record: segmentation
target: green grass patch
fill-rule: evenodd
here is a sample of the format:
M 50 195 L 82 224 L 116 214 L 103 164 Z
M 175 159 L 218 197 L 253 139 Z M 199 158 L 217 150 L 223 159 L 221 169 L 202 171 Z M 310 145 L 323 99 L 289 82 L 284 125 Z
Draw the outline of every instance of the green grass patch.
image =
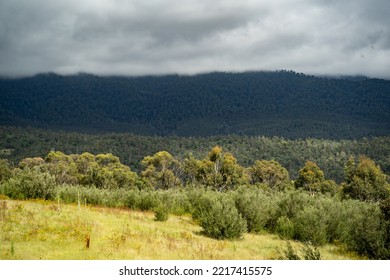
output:
M 1 200 L 0 231 L 0 259 L 66 260 L 70 259 L 81 260 L 147 259 L 160 260 L 166 260 L 179 259 L 183 260 L 240 259 L 278 259 L 281 249 L 285 246 L 286 242 L 276 235 L 266 234 L 244 234 L 243 240 L 216 240 L 202 235 L 202 228 L 194 222 L 190 216 L 186 215 L 181 216 L 171 215 L 165 223 L 157 222 L 153 212 L 144 212 L 131 210 L 127 208 L 108 208 L 69 204 L 62 204 L 57 202 Z M 357 259 L 362 257 L 345 252 L 340 246 L 328 245 L 318 247 L 322 259 Z M 302 247 L 302 243 L 290 242 L 297 250 Z

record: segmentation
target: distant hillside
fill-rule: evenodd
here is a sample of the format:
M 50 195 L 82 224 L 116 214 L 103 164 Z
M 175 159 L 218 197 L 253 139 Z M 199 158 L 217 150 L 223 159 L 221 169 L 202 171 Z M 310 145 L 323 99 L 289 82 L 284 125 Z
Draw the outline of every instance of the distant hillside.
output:
M 0 79 L 0 125 L 22 126 L 26 125 L 54 129 L 97 132 L 129 132 L 142 135 L 157 135 L 202 136 L 234 134 L 277 136 L 289 138 L 311 138 L 348 139 L 369 136 L 379 136 L 390 135 L 390 81 L 360 77 L 356 78 L 329 78 L 309 76 L 288 71 L 272 72 L 216 73 L 188 76 L 102 77 L 85 74 L 69 76 L 61 76 L 53 74 L 43 74 L 28 78 L 14 79 Z

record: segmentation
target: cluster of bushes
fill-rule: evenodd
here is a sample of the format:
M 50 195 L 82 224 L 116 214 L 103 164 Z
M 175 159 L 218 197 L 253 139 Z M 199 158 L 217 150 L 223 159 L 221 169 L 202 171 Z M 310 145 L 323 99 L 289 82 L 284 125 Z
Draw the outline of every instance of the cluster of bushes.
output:
M 329 243 L 339 243 L 351 250 L 374 259 L 383 259 L 390 258 L 390 209 L 389 186 L 386 177 L 371 159 L 360 157 L 357 163 L 352 157 L 345 168 L 346 180 L 340 187 L 332 181 L 326 180 L 324 174 L 315 163 L 309 162 L 299 171 L 299 175 L 295 183 L 289 180 L 288 172 L 275 161 L 257 161 L 255 165 L 246 169 L 240 167 L 230 153 L 223 153 L 221 148 L 215 146 L 205 159 L 199 160 L 191 156 L 181 162 L 175 159 L 167 152 L 160 152 L 145 158 L 143 162 L 146 169 L 139 175 L 120 163 L 118 158 L 110 154 L 94 156 L 90 154 L 74 155 L 67 156 L 59 152 L 51 152 L 45 159 L 31 158 L 21 161 L 17 168 L 13 168 L 4 160 L 0 160 L 0 193 L 14 199 L 45 199 L 71 203 L 98 205 L 110 207 L 126 207 L 139 210 L 153 210 L 157 221 L 166 221 L 170 213 L 178 215 L 191 214 L 194 220 L 202 227 L 204 235 L 218 239 L 241 239 L 246 232 L 254 233 L 265 232 L 274 233 L 287 240 L 293 239 L 319 246 Z
M 295 181 L 291 181 L 289 173 L 281 164 L 274 160 L 256 160 L 252 166 L 244 167 L 239 164 L 233 154 L 226 152 L 219 146 L 215 146 L 204 158 L 199 159 L 190 154 L 182 159 L 178 159 L 166 151 L 160 151 L 150 156 L 146 156 L 141 162 L 143 169 L 138 173 L 134 172 L 127 166 L 121 163 L 118 157 L 111 154 L 102 154 L 94 155 L 87 153 L 67 155 L 58 151 L 52 151 L 44 159 L 39 157 L 31 158 L 26 158 L 20 161 L 17 168 L 11 168 L 6 160 L 0 160 L 0 181 L 5 181 L 12 177 L 34 176 L 38 173 L 45 174 L 55 180 L 55 184 L 66 184 L 88 186 L 93 186 L 100 189 L 117 189 L 121 188 L 130 189 L 167 189 L 197 185 L 220 191 L 232 190 L 241 185 L 253 185 L 275 191 L 284 191 L 290 189 L 302 189 L 311 193 L 324 193 L 332 196 L 337 195 L 360 200 L 377 202 L 390 197 L 390 185 L 387 177 L 371 159 L 363 156 L 359 157 L 357 161 L 351 156 L 345 167 L 344 181 L 339 185 L 335 181 L 327 179 L 324 173 L 316 163 L 309 161 L 298 171 L 298 175 Z
M 319 194 L 312 196 L 306 192 L 297 190 L 286 192 L 269 192 L 254 188 L 242 187 L 237 190 L 222 193 L 199 188 L 160 190 L 156 191 L 133 189 L 129 190 L 121 189 L 111 190 L 72 185 L 57 185 L 52 188 L 50 198 L 61 202 L 99 205 L 111 207 L 128 207 L 132 209 L 155 211 L 157 220 L 163 221 L 167 219 L 169 213 L 180 214 L 190 213 L 203 229 L 203 233 L 207 236 L 218 239 L 241 239 L 245 232 L 259 233 L 265 231 L 275 233 L 285 239 L 293 239 L 311 243 L 316 246 L 334 242 L 345 244 L 348 249 L 375 259 L 389 258 L 389 223 L 379 205 L 355 200 L 341 200 Z M 6 189 L 7 184 L 2 184 L 1 193 L 13 197 L 13 193 Z
M 37 157 L 23 159 L 19 163 L 15 171 L 23 170 L 51 174 L 57 184 L 66 184 L 88 186 L 94 186 L 101 189 L 136 188 L 165 189 L 183 187 L 189 185 L 201 185 L 218 191 L 233 189 L 238 185 L 247 184 L 263 185 L 274 189 L 283 190 L 292 186 L 287 170 L 275 161 L 257 161 L 253 166 L 245 168 L 238 164 L 236 159 L 231 153 L 225 152 L 218 146 L 214 146 L 205 158 L 199 160 L 190 154 L 181 160 L 176 158 L 166 151 L 160 151 L 151 156 L 146 156 L 142 161 L 143 170 L 138 173 L 134 172 L 127 166 L 121 163 L 118 157 L 111 154 L 102 154 L 94 155 L 87 153 L 67 155 L 58 151 L 52 151 L 44 158 Z M 12 171 L 3 159 L 4 168 L 1 168 L 0 177 L 2 181 L 11 177 Z

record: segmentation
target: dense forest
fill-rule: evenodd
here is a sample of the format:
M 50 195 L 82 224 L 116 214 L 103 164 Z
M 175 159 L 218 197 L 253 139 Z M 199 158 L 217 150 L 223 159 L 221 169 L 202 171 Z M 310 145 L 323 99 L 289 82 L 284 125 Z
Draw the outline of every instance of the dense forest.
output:
M 139 172 L 142 168 L 141 162 L 143 158 L 161 151 L 167 151 L 181 160 L 190 154 L 196 157 L 200 157 L 206 154 L 212 147 L 219 145 L 226 151 L 235 155 L 239 164 L 245 167 L 253 165 L 256 160 L 275 160 L 287 169 L 292 179 L 297 177 L 299 168 L 304 165 L 307 160 L 316 162 L 328 178 L 340 183 L 343 178 L 344 167 L 350 156 L 356 157 L 363 155 L 373 159 L 386 174 L 390 174 L 390 137 L 383 137 L 365 138 L 358 140 L 326 140 L 320 139 L 288 140 L 280 137 L 246 136 L 231 135 L 206 137 L 178 137 L 142 136 L 123 133 L 95 134 L 87 134 L 83 133 L 54 131 L 32 128 L 0 127 L 0 157 L 6 159 L 15 164 L 27 157 L 44 157 L 51 151 L 62 151 L 67 154 L 76 154 L 87 152 L 94 154 L 105 153 L 111 153 L 118 156 L 123 163 L 127 165 L 133 170 Z
M 288 71 L 271 72 L 221 73 L 211 73 L 192 76 L 185 76 L 103 77 L 85 74 L 69 76 L 61 76 L 54 74 L 41 74 L 33 77 L 16 79 L 0 79 L 0 124 L 42 127 L 86 132 L 127 132 L 139 135 L 149 135 L 206 136 L 231 134 L 277 136 L 292 139 L 305 138 L 348 139 L 377 136 L 387 136 L 390 132 L 390 81 L 363 77 L 345 78 L 315 77 Z

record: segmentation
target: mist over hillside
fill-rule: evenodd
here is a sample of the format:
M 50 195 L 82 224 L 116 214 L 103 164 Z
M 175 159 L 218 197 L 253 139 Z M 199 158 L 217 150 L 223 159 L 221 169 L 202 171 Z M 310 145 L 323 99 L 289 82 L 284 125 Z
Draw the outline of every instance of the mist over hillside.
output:
M 128 132 L 141 135 L 149 135 L 206 136 L 231 134 L 277 136 L 293 139 L 309 137 L 335 139 L 351 139 L 374 136 L 385 136 L 390 134 L 390 81 L 363 77 L 315 77 L 289 71 L 275 71 L 277 72 L 210 73 L 191 76 L 170 75 L 166 76 L 147 76 L 137 77 L 107 76 L 103 77 L 87 74 L 64 76 L 53 74 L 42 74 L 27 78 L 9 79 L 0 79 L 0 125 L 29 126 L 87 132 Z

